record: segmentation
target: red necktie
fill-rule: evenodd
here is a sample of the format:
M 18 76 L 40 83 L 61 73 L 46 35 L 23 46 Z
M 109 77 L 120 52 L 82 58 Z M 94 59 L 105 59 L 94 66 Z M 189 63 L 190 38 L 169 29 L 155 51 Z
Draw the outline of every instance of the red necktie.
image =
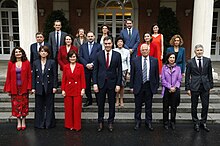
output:
M 106 66 L 107 70 L 109 67 L 109 53 L 107 53 Z

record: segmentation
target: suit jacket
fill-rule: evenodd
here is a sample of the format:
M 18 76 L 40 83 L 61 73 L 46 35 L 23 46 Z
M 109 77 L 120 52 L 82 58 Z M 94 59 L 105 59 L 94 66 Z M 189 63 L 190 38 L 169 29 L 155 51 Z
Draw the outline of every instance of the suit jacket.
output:
M 205 90 L 208 91 L 213 88 L 213 82 L 212 67 L 211 60 L 209 58 L 203 57 L 203 63 L 202 72 L 200 72 L 196 62 L 195 57 L 191 59 L 190 59 L 187 64 L 186 67 L 185 84 L 185 86 L 186 90 L 197 91 L 199 90 L 200 84 L 201 82 L 203 85 Z
M 106 61 L 105 54 L 104 50 L 99 52 L 98 52 L 96 56 L 97 56 L 95 60 L 93 74 L 93 83 L 98 85 L 99 88 L 103 88 L 106 83 L 108 87 L 108 88 L 112 89 L 116 87 L 116 85 L 121 86 L 122 82 L 122 62 L 120 53 L 117 52 L 112 50 L 112 56 L 111 60 L 110 65 L 107 69 L 106 66 Z
M 33 43 L 32 45 L 31 43 L 30 50 L 30 58 L 31 68 L 32 66 L 34 61 L 38 59 L 39 59 L 39 54 L 37 46 L 37 43 Z M 47 46 L 49 49 L 52 54 L 51 49 L 49 43 L 44 42 L 44 46 Z
M 134 52 L 136 56 L 137 53 L 137 48 L 140 42 L 140 38 L 138 30 L 134 28 L 132 28 L 132 32 L 131 41 L 128 34 L 127 28 L 126 28 L 122 30 L 121 29 L 120 36 L 124 39 L 125 43 L 124 46 L 126 49 L 130 49 L 132 48 L 133 50 L 133 54 Z
M 56 59 L 57 55 L 59 48 L 57 48 L 56 41 L 55 31 L 51 32 L 49 34 L 49 43 L 51 47 L 51 51 L 52 50 L 51 54 L 53 57 L 53 59 Z M 66 32 L 61 31 L 61 37 L 59 41 L 60 41 L 60 46 L 64 45 L 64 39 L 67 34 Z
M 86 84 L 85 79 L 84 68 L 82 64 L 76 63 L 75 70 L 74 68 L 73 74 L 70 67 L 70 64 L 66 64 L 64 67 L 62 80 L 61 89 L 62 91 L 63 89 L 66 93 L 66 96 L 81 96 L 81 90 L 86 88 Z
M 184 73 L 185 71 L 185 48 L 181 47 L 179 49 L 178 55 L 176 59 L 176 63 L 178 67 L 179 66 L 181 69 L 181 73 Z M 174 47 L 170 47 L 166 49 L 168 50 L 165 52 L 170 53 L 174 53 L 175 51 L 174 52 Z
M 131 70 L 130 88 L 133 89 L 134 94 L 138 94 L 141 90 L 143 80 L 142 69 L 142 56 L 136 58 L 132 61 Z M 159 88 L 159 77 L 158 64 L 158 60 L 156 58 L 149 56 L 150 62 L 150 69 L 149 76 L 150 84 L 150 88 L 153 94 L 157 93 L 157 89 Z
M 13 94 L 17 94 L 17 90 L 16 69 L 16 64 L 9 61 L 8 66 L 7 75 L 5 84 L 4 89 L 4 91 Z M 21 83 L 22 81 L 21 89 L 20 93 L 22 94 L 27 93 L 29 92 L 27 91 L 32 89 L 31 84 L 31 68 L 30 63 L 27 59 L 26 61 L 22 62 L 21 75 Z
M 39 59 L 35 61 L 34 61 L 33 65 L 32 78 L 32 88 L 35 89 L 35 94 L 42 95 L 43 93 L 43 87 L 46 94 L 52 94 L 53 92 L 53 88 L 57 88 L 57 75 L 55 61 L 51 59 L 47 59 L 45 66 L 44 73 L 42 71 L 42 67 L 41 60 Z
M 94 65 L 94 60 L 98 52 L 102 50 L 102 46 L 100 44 L 96 43 L 93 44 L 92 50 L 90 55 L 89 56 L 88 43 L 89 42 L 85 43 L 82 45 L 81 45 L 79 53 L 79 57 L 80 63 L 82 63 L 84 66 L 85 68 L 88 63 L 93 63 Z
M 67 53 L 68 55 L 67 50 L 65 44 L 64 46 L 60 46 L 60 48 L 58 52 L 58 56 L 57 60 L 58 58 L 58 63 L 60 66 L 60 70 L 63 71 L 63 69 L 64 65 L 69 63 L 67 59 Z M 70 50 L 68 51 L 72 50 L 76 51 L 77 54 L 78 52 L 78 48 L 74 46 L 71 46 Z

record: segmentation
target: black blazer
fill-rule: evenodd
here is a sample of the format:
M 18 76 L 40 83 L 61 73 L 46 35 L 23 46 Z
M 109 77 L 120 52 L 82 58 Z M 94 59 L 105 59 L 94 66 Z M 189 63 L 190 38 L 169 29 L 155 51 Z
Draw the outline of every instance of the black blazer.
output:
M 30 58 L 31 68 L 33 66 L 33 62 L 38 59 L 39 59 L 39 54 L 37 46 L 37 43 L 33 43 L 32 45 L 31 43 L 30 50 Z M 47 46 L 49 49 L 51 53 L 51 51 L 49 43 L 44 42 L 44 46 Z
M 41 62 L 39 58 L 38 60 L 34 61 L 33 65 L 32 80 L 32 89 L 35 89 L 35 94 L 42 95 L 43 91 L 43 87 L 44 87 L 45 93 L 48 94 L 52 94 L 53 88 L 57 88 L 57 75 L 55 61 L 51 59 L 48 59 L 46 62 L 44 72 L 43 74 L 42 71 Z
M 107 84 L 108 88 L 112 89 L 116 87 L 116 85 L 121 86 L 122 82 L 122 64 L 121 57 L 120 53 L 117 52 L 112 50 L 112 56 L 109 68 L 107 70 L 106 65 L 105 53 L 103 49 L 102 51 L 101 51 L 97 53 L 97 57 L 95 58 L 93 74 L 93 83 L 98 85 L 99 88 L 103 88 L 104 85 Z
M 81 45 L 79 53 L 79 57 L 80 63 L 82 63 L 85 68 L 87 64 L 90 63 L 94 63 L 94 60 L 98 52 L 102 50 L 102 46 L 99 44 L 94 42 L 91 53 L 89 56 L 88 43 L 89 42 L 85 43 L 82 45 Z
M 211 60 L 209 58 L 205 57 L 203 57 L 203 63 L 202 72 L 200 72 L 196 62 L 195 57 L 191 59 L 190 59 L 187 64 L 186 67 L 185 84 L 185 89 L 188 90 L 194 91 L 198 91 L 200 86 L 200 83 L 202 83 L 206 91 L 208 91 L 213 88 L 213 82 L 212 67 Z
M 138 94 L 140 92 L 142 85 L 143 78 L 142 71 L 142 56 L 139 56 L 132 61 L 131 70 L 130 84 L 130 88 L 133 89 L 134 94 Z M 156 58 L 149 56 L 150 62 L 150 74 L 149 72 L 150 87 L 153 94 L 157 93 L 157 91 L 159 87 L 159 77 L 158 64 L 158 60 Z

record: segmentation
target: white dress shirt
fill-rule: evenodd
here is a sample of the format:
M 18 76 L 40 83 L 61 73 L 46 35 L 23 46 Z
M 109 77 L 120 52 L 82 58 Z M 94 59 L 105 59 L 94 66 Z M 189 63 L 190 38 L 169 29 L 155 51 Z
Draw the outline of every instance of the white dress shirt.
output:
M 201 66 L 203 69 L 203 57 L 199 58 L 196 56 L 195 58 L 198 69 L 199 67 L 199 59 L 201 59 Z

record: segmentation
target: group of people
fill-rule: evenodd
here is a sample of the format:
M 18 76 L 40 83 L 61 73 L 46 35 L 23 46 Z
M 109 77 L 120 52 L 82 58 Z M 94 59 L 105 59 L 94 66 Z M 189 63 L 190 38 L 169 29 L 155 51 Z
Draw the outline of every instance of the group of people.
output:
M 137 130 L 141 127 L 141 113 L 144 102 L 145 110 L 145 125 L 150 131 L 154 130 L 152 123 L 152 104 L 153 94 L 157 93 L 161 79 L 163 103 L 163 122 L 165 130 L 170 127 L 175 130 L 176 111 L 180 103 L 180 88 L 183 76 L 185 76 L 185 84 L 188 95 L 191 96 L 192 119 L 194 123 L 194 129 L 198 132 L 201 125 L 207 132 L 209 130 L 206 124 L 209 102 L 209 95 L 210 91 L 213 87 L 213 82 L 211 60 L 203 56 L 204 49 L 202 45 L 196 45 L 194 50 L 195 54 L 194 58 L 190 59 L 185 66 L 185 50 L 182 46 L 184 41 L 180 35 L 175 35 L 171 38 L 170 43 L 171 47 L 167 48 L 164 55 L 163 40 L 163 35 L 159 32 L 159 28 L 157 24 L 152 25 L 152 33 L 148 32 L 144 33 L 143 38 L 144 42 L 140 44 L 140 38 L 138 30 L 133 27 L 133 22 L 130 18 L 125 20 L 126 29 L 121 30 L 120 36 L 116 40 L 114 45 L 108 25 L 101 26 L 102 35 L 98 38 L 98 42 L 95 42 L 95 34 L 91 31 L 85 33 L 84 29 L 79 28 L 75 40 L 72 35 L 61 31 L 62 24 L 58 19 L 54 23 L 55 30 L 49 34 L 49 43 L 44 42 L 44 35 L 40 32 L 36 33 L 36 43 L 32 44 L 30 48 L 30 62 L 28 61 L 24 50 L 20 47 L 15 47 L 12 52 L 8 67 L 7 76 L 4 90 L 11 95 L 12 103 L 12 115 L 17 117 L 17 130 L 25 130 L 26 126 L 25 119 L 28 114 L 28 94 L 35 94 L 35 121 L 34 126 L 41 129 L 55 127 L 54 100 L 54 96 L 57 91 L 58 85 L 58 65 L 62 71 L 61 90 L 64 97 L 65 119 L 65 127 L 71 130 L 81 131 L 81 117 L 82 107 L 87 107 L 94 103 L 91 90 L 92 84 L 95 95 L 96 103 L 98 107 L 98 126 L 97 131 L 101 132 L 104 127 L 104 114 L 106 95 L 108 96 L 109 111 L 108 124 L 108 130 L 112 133 L 115 114 L 115 107 L 124 107 L 124 89 L 130 79 L 130 89 L 135 98 L 135 111 L 134 115 L 135 123 L 134 129 Z M 198 119 L 197 115 L 198 97 L 200 96 L 202 104 L 202 111 L 201 120 Z M 82 105 L 82 98 L 85 93 L 86 97 L 86 102 Z M 166 56 L 164 66 L 162 63 L 163 55 Z M 169 107 L 170 107 L 171 118 L 169 122 Z

